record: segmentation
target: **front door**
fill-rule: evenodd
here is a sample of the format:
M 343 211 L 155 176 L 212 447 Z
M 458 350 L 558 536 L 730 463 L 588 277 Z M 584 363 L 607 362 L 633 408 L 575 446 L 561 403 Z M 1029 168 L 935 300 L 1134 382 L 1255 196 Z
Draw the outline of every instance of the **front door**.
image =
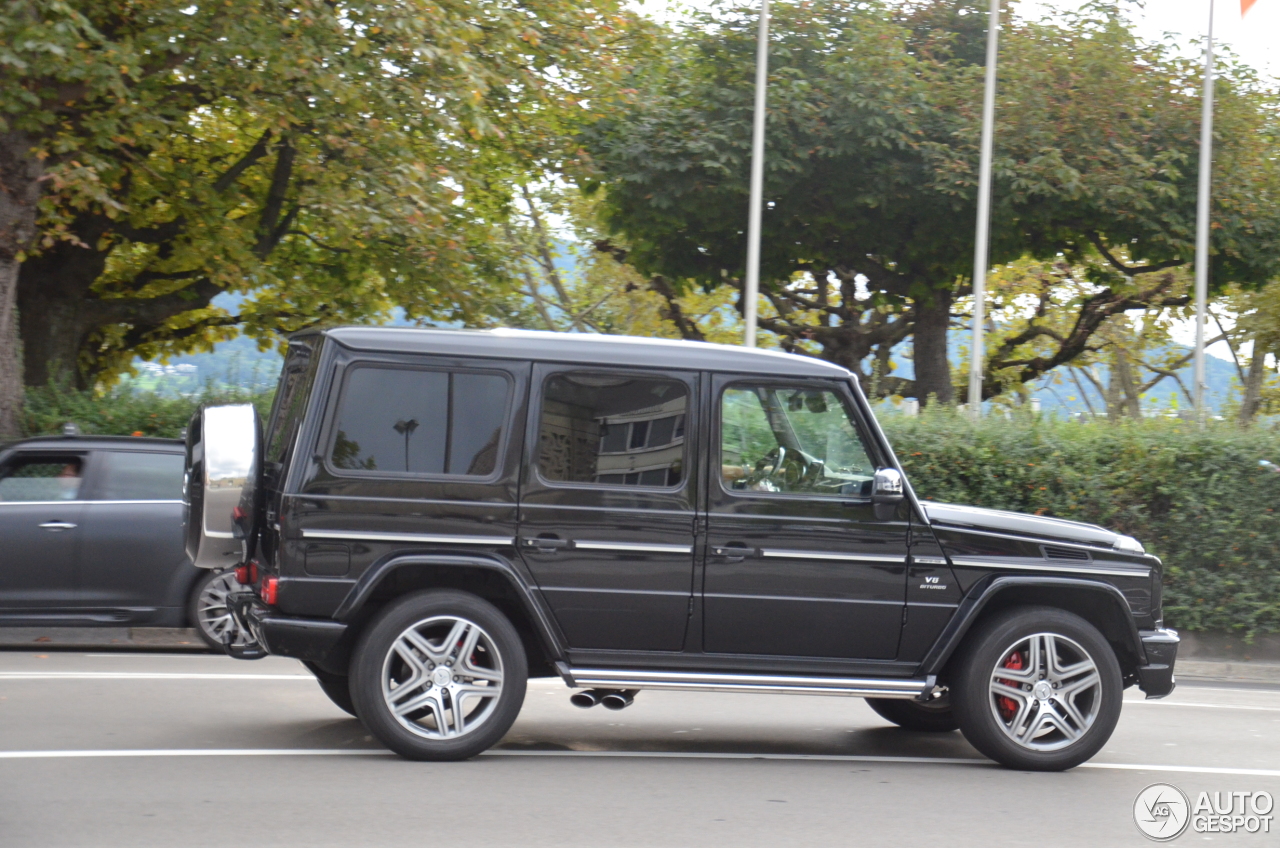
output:
M 49 614 L 65 613 L 76 604 L 77 560 L 82 532 L 81 524 L 84 506 L 80 492 L 87 464 L 84 452 L 22 452 L 10 457 L 0 471 L 0 618 L 29 616 L 39 611 Z
M 783 382 L 719 375 L 713 380 L 715 419 L 708 479 L 708 540 L 704 590 L 704 648 L 709 653 L 860 659 L 892 659 L 896 656 L 904 610 L 909 511 L 904 505 L 892 520 L 877 520 L 869 496 L 872 476 L 883 459 L 861 430 L 850 386 L 836 382 L 810 381 Z
M 520 506 L 520 551 L 572 650 L 680 651 L 683 647 L 691 600 L 694 551 L 695 487 L 690 472 L 696 373 L 650 371 L 622 372 L 536 365 L 527 463 Z

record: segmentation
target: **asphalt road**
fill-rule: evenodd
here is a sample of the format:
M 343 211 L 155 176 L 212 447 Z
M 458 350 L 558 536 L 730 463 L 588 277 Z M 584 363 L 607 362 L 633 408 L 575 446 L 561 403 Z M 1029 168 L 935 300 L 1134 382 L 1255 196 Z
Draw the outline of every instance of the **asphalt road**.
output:
M 912 734 L 889 726 L 856 698 L 643 692 L 625 712 L 575 709 L 560 681 L 533 681 L 519 721 L 498 749 L 466 763 L 412 764 L 384 753 L 354 720 L 332 706 L 299 663 L 273 658 L 249 664 L 211 655 L 115 654 L 0 652 L 0 846 L 402 846 L 772 846 L 1134 846 L 1147 844 L 1132 822 L 1133 799 L 1149 783 L 1172 782 L 1196 801 L 1199 792 L 1266 791 L 1280 799 L 1280 688 L 1183 685 L 1165 702 L 1142 702 L 1134 691 L 1109 746 L 1087 766 L 1062 775 L 1006 771 L 981 759 L 959 734 Z M 1280 845 L 1275 821 L 1270 835 L 1185 833 L 1175 844 Z

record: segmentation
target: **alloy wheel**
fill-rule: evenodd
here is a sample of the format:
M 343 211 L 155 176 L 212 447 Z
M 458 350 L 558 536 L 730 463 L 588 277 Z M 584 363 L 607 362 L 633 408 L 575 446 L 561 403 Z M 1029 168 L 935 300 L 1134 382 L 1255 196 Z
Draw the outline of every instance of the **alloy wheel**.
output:
M 502 658 L 491 635 L 477 624 L 465 618 L 443 615 L 424 619 L 405 629 L 393 642 L 385 657 L 381 672 L 382 694 L 387 707 L 399 724 L 417 735 L 433 740 L 454 739 L 473 732 L 486 723 L 497 708 L 503 685 Z
M 243 588 L 237 581 L 233 569 L 219 574 L 208 581 L 201 590 L 196 603 L 196 625 L 215 642 L 222 645 L 243 645 L 251 641 L 251 634 L 237 623 L 231 613 L 227 603 L 228 595 Z
M 1053 751 L 1065 748 L 1083 737 L 1096 721 L 1102 705 L 1102 680 L 1096 662 L 1078 642 L 1059 634 L 1037 633 L 1021 639 L 1003 651 L 989 678 L 989 705 L 998 725 L 1007 737 L 1023 748 L 1038 751 Z

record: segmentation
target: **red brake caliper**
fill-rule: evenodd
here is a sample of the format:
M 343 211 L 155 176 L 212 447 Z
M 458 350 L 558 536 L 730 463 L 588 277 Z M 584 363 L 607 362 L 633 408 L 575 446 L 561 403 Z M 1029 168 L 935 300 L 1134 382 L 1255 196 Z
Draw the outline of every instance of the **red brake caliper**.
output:
M 1014 700 L 1006 696 L 1001 695 L 996 698 L 998 708 L 1001 715 L 1006 721 L 1012 720 L 1017 713 L 1018 705 Z M 1019 652 L 1014 650 L 1001 666 L 1013 670 L 1022 670 L 1024 666 L 1023 655 Z M 1014 681 L 1000 679 L 1000 682 L 1016 688 L 1019 684 Z

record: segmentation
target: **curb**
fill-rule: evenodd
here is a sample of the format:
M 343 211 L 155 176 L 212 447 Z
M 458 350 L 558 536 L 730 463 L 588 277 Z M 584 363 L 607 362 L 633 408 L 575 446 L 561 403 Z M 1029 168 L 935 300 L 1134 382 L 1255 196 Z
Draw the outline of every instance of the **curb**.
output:
M 0 627 L 0 650 L 37 650 L 41 649 L 68 650 L 80 649 L 103 650 L 188 652 L 212 653 L 192 628 L 72 627 Z

